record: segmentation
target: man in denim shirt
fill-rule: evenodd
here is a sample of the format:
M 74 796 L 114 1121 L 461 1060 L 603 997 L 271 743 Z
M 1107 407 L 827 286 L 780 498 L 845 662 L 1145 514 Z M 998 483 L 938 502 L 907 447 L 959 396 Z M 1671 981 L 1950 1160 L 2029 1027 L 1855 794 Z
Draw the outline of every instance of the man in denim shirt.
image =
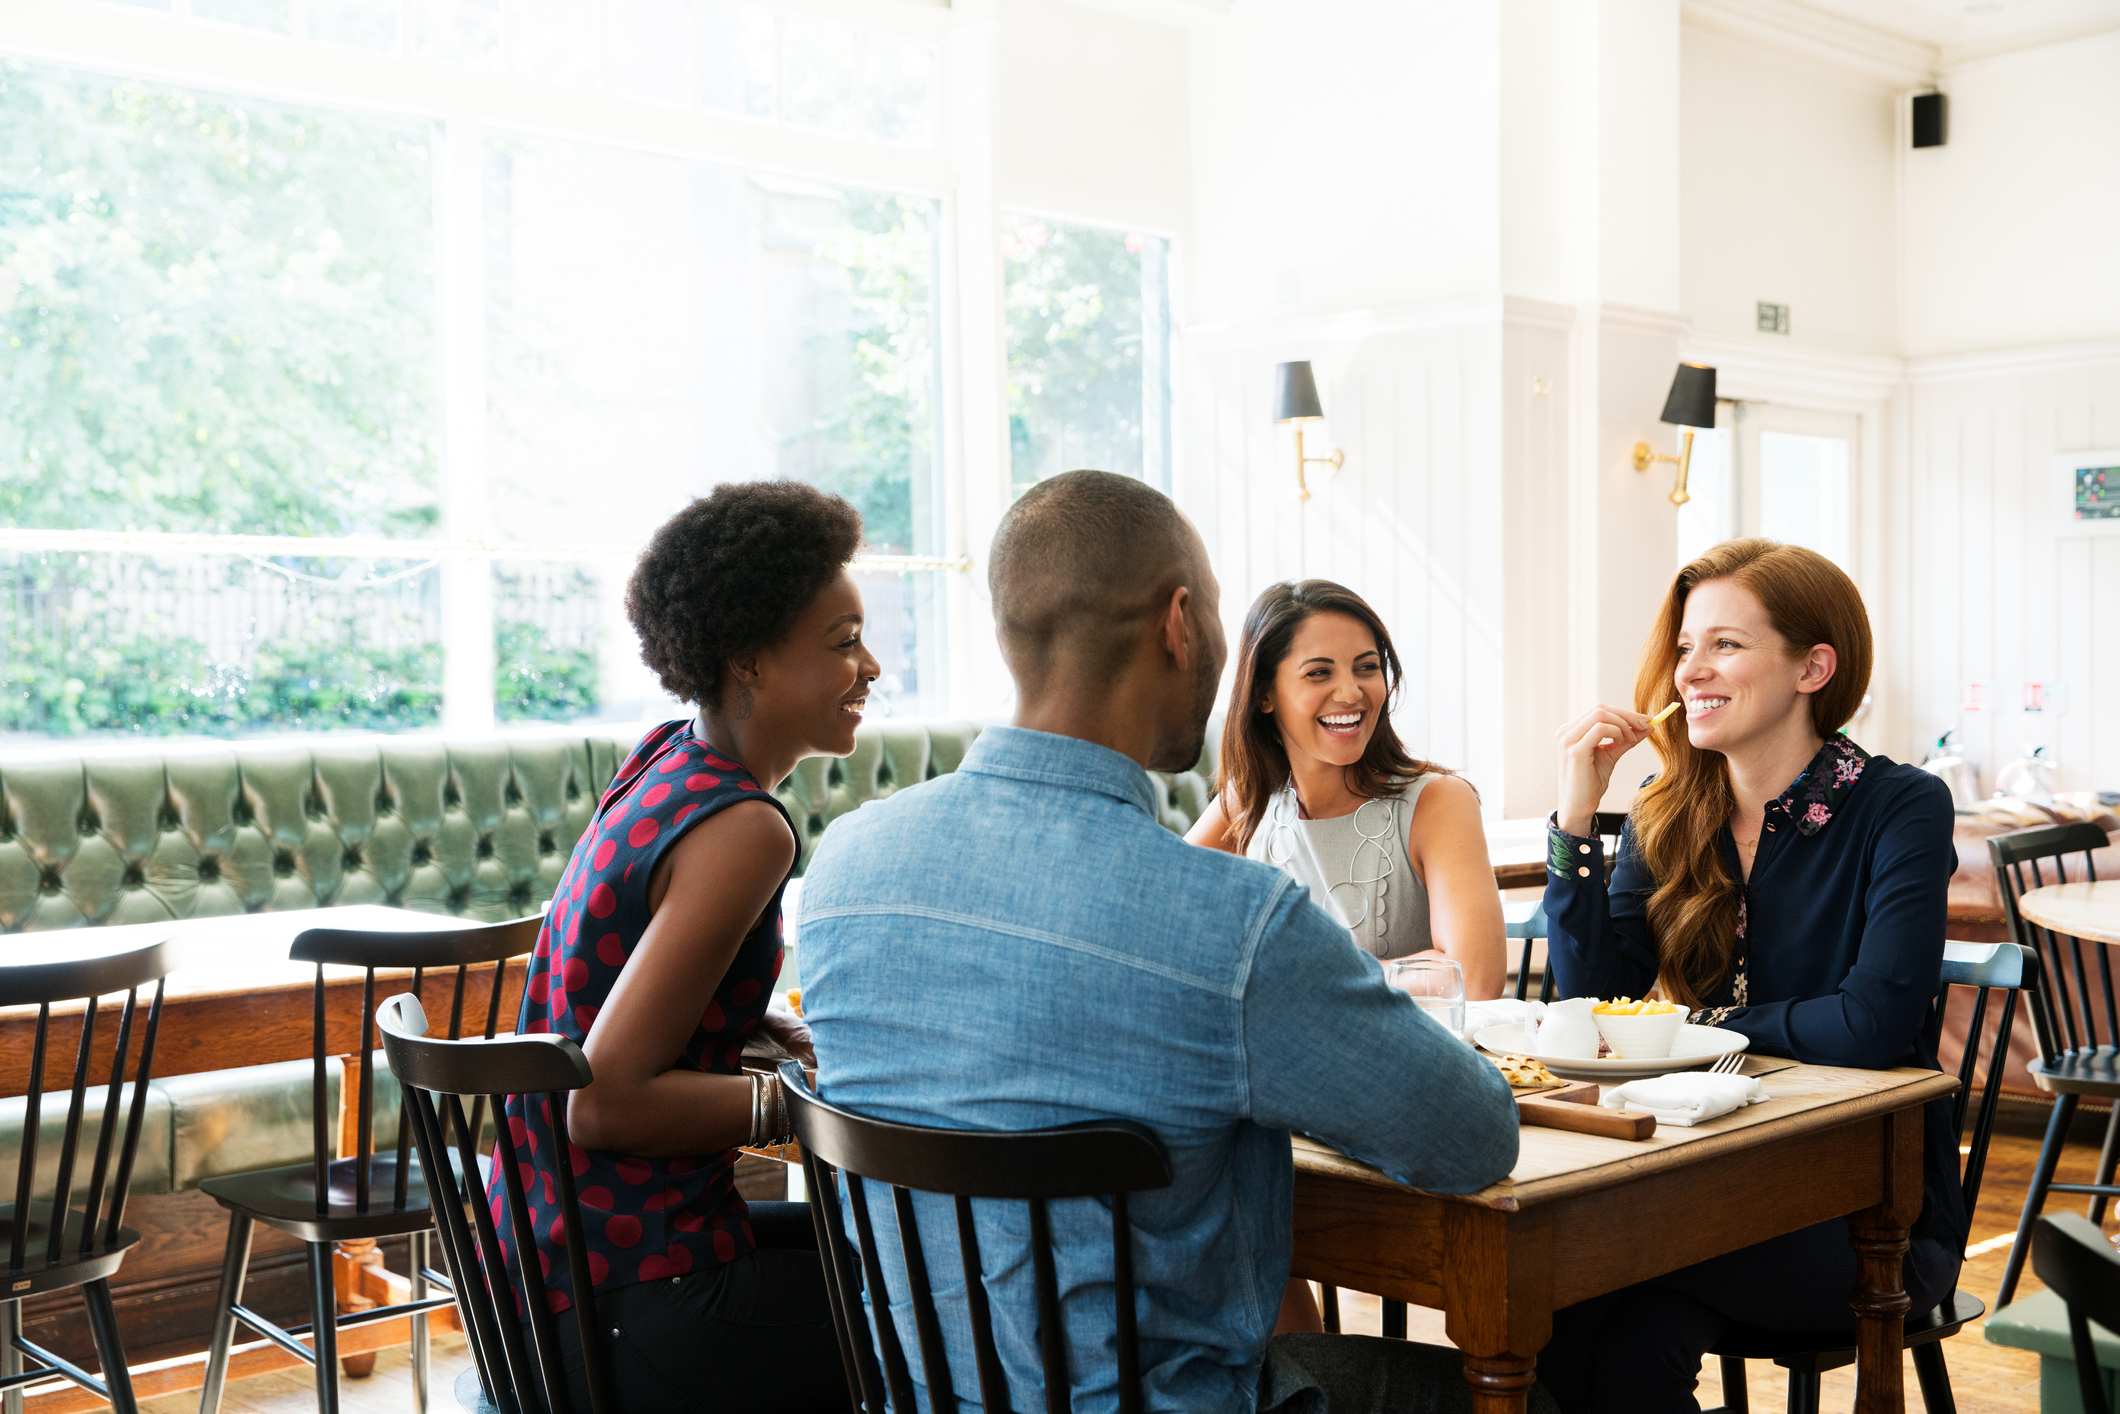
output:
M 1292 1131 L 1303 1130 L 1421 1189 L 1465 1193 L 1507 1176 L 1517 1154 L 1518 1117 L 1500 1074 L 1385 983 L 1379 966 L 1287 876 L 1261 863 L 1189 846 L 1158 824 L 1151 769 L 1184 770 L 1198 759 L 1225 654 L 1215 579 L 1198 535 L 1161 493 L 1109 472 L 1074 472 L 1041 483 L 1016 502 L 996 534 L 989 567 L 995 619 L 1020 700 L 1014 726 L 982 733 L 957 771 L 855 812 L 828 831 L 806 873 L 801 929 L 805 1000 L 825 1098 L 861 1114 L 924 1126 L 1010 1131 L 1121 1117 L 1153 1128 L 1171 1156 L 1173 1184 L 1131 1200 L 1141 1357 L 1149 1409 L 1190 1411 L 1444 1408 L 1469 1403 L 1451 1360 L 1416 1344 L 1352 1337 L 1269 1337 L 1291 1262 Z M 1080 1199 L 1051 1208 L 1075 1409 L 1116 1407 L 1109 1213 Z M 979 1240 L 1013 1404 L 1031 1407 L 1041 1386 L 1025 1203 L 980 1202 Z M 924 1194 L 919 1223 L 959 1397 L 978 1387 L 948 1203 Z M 914 1329 L 888 1200 L 872 1213 L 898 1330 Z

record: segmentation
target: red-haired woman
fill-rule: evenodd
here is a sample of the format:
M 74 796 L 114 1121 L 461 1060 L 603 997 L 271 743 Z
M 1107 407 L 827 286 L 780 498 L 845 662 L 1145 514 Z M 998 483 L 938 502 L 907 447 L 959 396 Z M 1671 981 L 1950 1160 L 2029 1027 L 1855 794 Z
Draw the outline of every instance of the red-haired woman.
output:
M 1864 751 L 1841 733 L 1866 691 L 1873 657 L 1870 626 L 1857 586 L 1827 558 L 1802 548 L 1751 538 L 1717 546 L 1678 572 L 1646 648 L 1631 711 L 1600 706 L 1561 730 L 1560 802 L 1549 836 L 1549 952 L 1563 996 L 1663 995 L 1751 1039 L 1752 1049 L 1812 1063 L 1871 1068 L 1936 1064 L 1931 1005 L 1939 984 L 1948 879 L 1954 868 L 1951 798 L 1940 779 Z M 1818 1225 L 1559 1313 L 1540 1377 L 1567 1410 L 1692 1411 L 1700 1360 L 1733 1327 L 1854 1334 L 1847 1300 L 1856 1283 L 1856 1259 L 1845 1220 Z M 1953 1290 L 1967 1232 L 1947 1100 L 1928 1107 L 1923 1211 L 1914 1229 L 1903 1276 L 1916 1312 L 1933 1307 Z M 1662 766 L 1634 803 L 1609 886 L 1591 819 L 1621 754 L 1647 739 Z M 1653 727 L 1648 714 L 1677 699 L 1684 718 Z

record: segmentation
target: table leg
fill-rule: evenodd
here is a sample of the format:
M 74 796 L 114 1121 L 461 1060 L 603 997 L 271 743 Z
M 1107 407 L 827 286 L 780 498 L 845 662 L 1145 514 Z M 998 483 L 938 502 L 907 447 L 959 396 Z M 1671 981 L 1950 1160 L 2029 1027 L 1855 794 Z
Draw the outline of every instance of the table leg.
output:
M 1544 1220 L 1519 1217 L 1514 1229 L 1506 1213 L 1454 1205 L 1444 1212 L 1444 1251 L 1450 1254 L 1443 1285 L 1446 1332 L 1463 1353 L 1463 1370 L 1476 1414 L 1524 1414 L 1535 1378 L 1536 1356 L 1551 1335 L 1552 1295 L 1552 1235 Z
M 1887 1115 L 1882 1124 L 1883 1197 L 1877 1206 L 1850 1218 L 1851 1239 L 1858 1261 L 1858 1286 L 1850 1305 L 1858 1319 L 1856 1414 L 1904 1414 L 1903 1368 L 1904 1318 L 1912 1304 L 1904 1288 L 1903 1264 L 1908 1245 L 1908 1231 L 1922 1206 L 1923 1111 L 1916 1109 Z
M 1464 1377 L 1472 1393 L 1474 1414 L 1525 1414 L 1529 1393 L 1535 1381 L 1536 1357 L 1511 1354 L 1496 1356 L 1476 1356 L 1468 1353 L 1463 1358 Z
M 1858 1257 L 1858 1287 L 1851 1304 L 1858 1319 L 1858 1390 L 1855 1408 L 1859 1414 L 1901 1414 L 1905 1407 L 1902 1370 L 1903 1321 L 1912 1304 L 1903 1286 L 1903 1262 L 1908 1246 L 1908 1228 L 1893 1225 L 1876 1210 L 1858 1216 L 1851 1225 L 1853 1243 Z

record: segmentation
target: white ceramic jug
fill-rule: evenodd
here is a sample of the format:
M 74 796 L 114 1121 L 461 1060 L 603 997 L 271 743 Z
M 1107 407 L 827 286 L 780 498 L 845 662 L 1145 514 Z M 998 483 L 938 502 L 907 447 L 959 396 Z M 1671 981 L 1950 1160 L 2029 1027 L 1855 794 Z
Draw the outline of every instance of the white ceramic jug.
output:
M 1548 1004 L 1536 1035 L 1536 1050 L 1542 1056 L 1569 1059 L 1595 1059 L 1598 1055 L 1600 1038 L 1593 1013 L 1597 998 L 1573 998 Z

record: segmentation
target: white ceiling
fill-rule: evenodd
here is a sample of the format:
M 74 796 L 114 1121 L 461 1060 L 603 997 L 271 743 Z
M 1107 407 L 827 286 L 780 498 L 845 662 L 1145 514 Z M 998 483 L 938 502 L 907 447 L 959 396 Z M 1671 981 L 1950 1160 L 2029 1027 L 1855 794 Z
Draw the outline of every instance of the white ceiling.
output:
M 2120 28 L 2120 0 L 1800 0 L 1805 7 L 1896 36 L 1936 47 L 1946 64 Z

